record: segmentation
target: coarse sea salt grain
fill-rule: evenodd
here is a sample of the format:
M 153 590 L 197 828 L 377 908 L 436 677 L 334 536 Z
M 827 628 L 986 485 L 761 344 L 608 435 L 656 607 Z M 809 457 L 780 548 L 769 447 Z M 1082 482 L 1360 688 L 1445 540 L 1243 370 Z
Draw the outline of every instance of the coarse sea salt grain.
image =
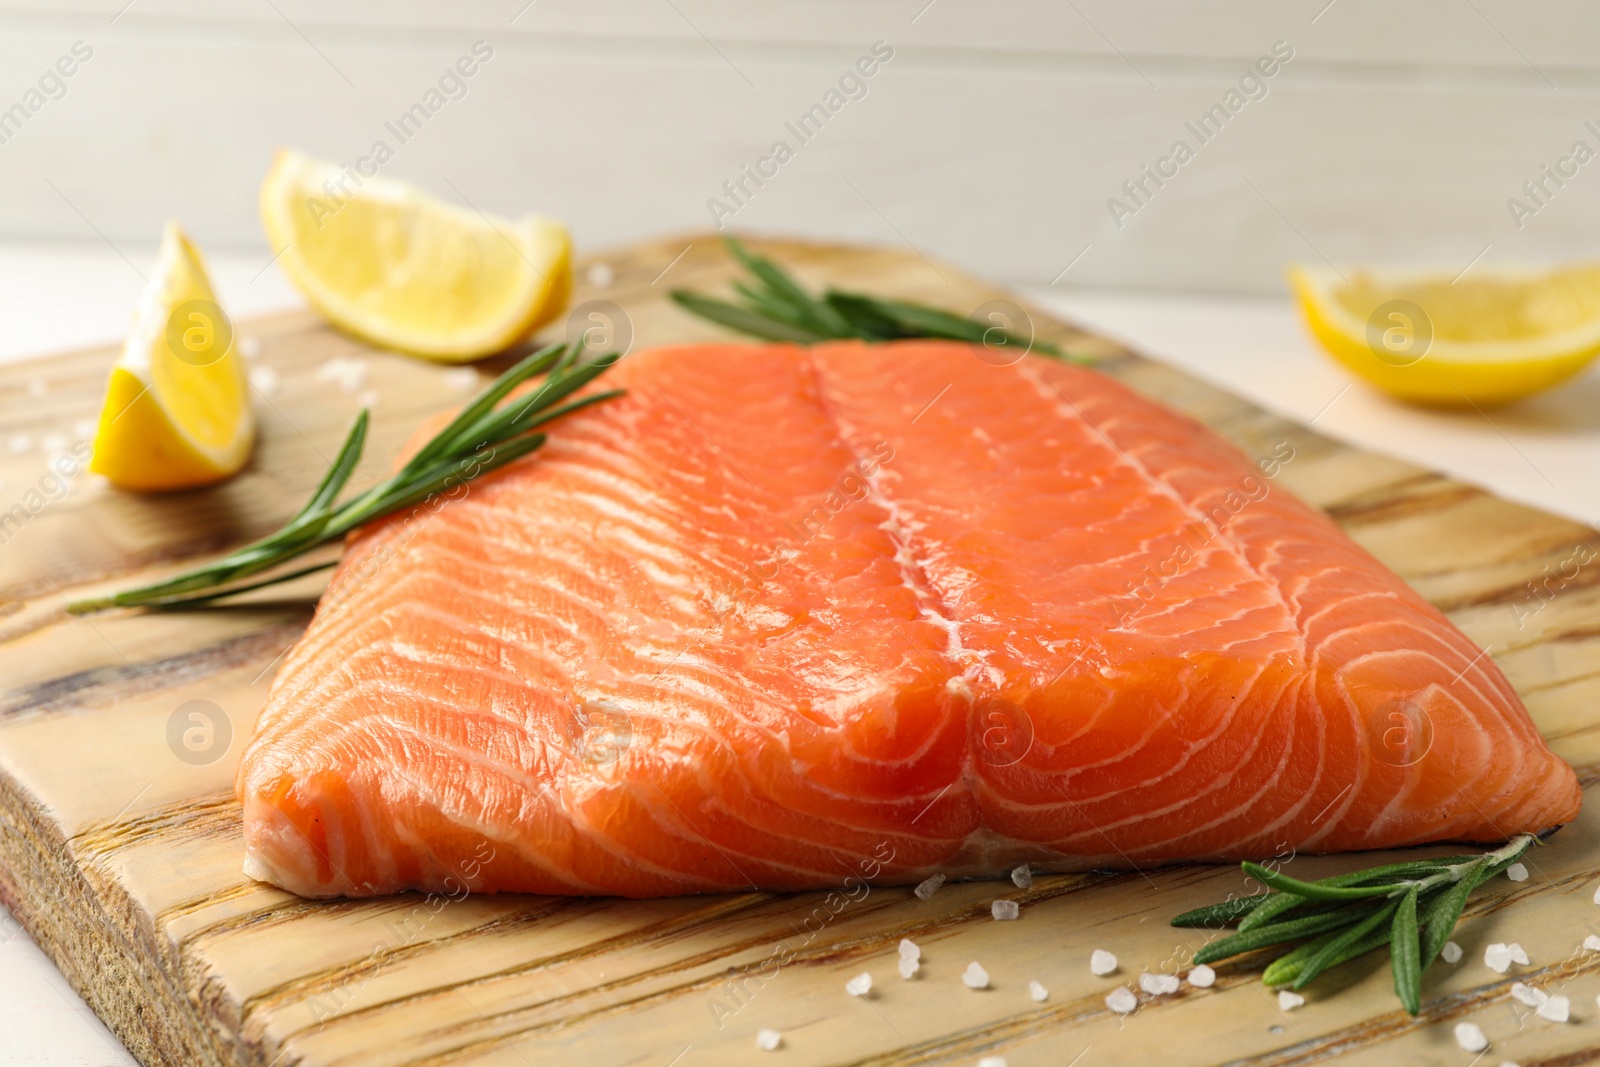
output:
M 1186 978 L 1192 986 L 1200 988 L 1209 988 L 1215 983 L 1215 970 L 1209 966 L 1204 964 L 1193 967 Z
M 914 893 L 919 899 L 928 900 L 942 885 L 945 881 L 945 876 L 941 874 L 934 874 L 915 887 Z
M 1097 976 L 1104 976 L 1112 973 L 1118 968 L 1118 961 L 1116 955 L 1101 949 L 1097 949 L 1092 952 L 1090 960 L 1090 968 L 1092 973 Z
M 1498 973 L 1504 974 L 1509 968 L 1513 958 L 1508 945 L 1501 943 L 1492 943 L 1485 949 L 1484 960 L 1485 965 Z
M 992 902 L 991 911 L 993 919 L 997 921 L 1008 921 L 1015 920 L 1019 917 L 1020 909 L 1016 901 L 1001 899 Z
M 1278 995 L 1278 1005 L 1281 1011 L 1291 1011 L 1305 1004 L 1305 998 L 1301 995 L 1290 990 L 1281 990 Z
M 260 354 L 261 346 L 260 339 L 252 335 L 240 335 L 237 340 L 237 345 L 240 353 L 244 358 L 253 360 Z
M 988 1056 L 981 1058 L 978 1062 L 977 1067 L 1008 1067 L 1007 1060 L 1001 1056 Z
M 1514 942 L 1507 945 L 1506 948 L 1512 961 L 1525 966 L 1530 965 L 1530 959 L 1520 944 Z
M 1590 951 L 1600 952 L 1600 935 L 1591 934 L 1586 937 L 1583 943 L 1583 947 Z
M 899 956 L 903 959 L 908 958 L 915 960 L 920 960 L 921 954 L 921 947 L 906 937 L 899 942 L 898 949 Z
M 1474 1053 L 1484 1051 L 1488 1046 L 1488 1041 L 1480 1027 L 1472 1023 L 1459 1023 L 1454 1028 L 1454 1035 L 1458 1044 L 1463 1050 Z
M 1048 989 L 1036 980 L 1029 982 L 1028 988 L 1031 999 L 1036 1002 L 1043 1002 L 1047 1000 L 1049 995 Z
M 1463 951 L 1460 945 L 1452 941 L 1447 941 L 1441 952 L 1441 956 L 1447 963 L 1454 964 L 1458 963 L 1461 959 L 1463 955 Z
M 358 393 L 366 382 L 368 366 L 365 360 L 343 356 L 336 356 L 319 365 L 314 374 L 314 379 L 319 382 L 336 384 L 346 393 Z
M 976 990 L 988 988 L 989 982 L 989 975 L 981 965 L 975 961 L 970 963 L 962 975 L 962 981 L 968 988 Z
M 864 972 L 847 981 L 845 988 L 851 996 L 859 997 L 867 995 L 872 990 L 872 978 L 870 973 Z
M 1030 867 L 1025 864 L 1014 868 L 1010 876 L 1012 881 L 1018 888 L 1025 889 L 1032 888 L 1033 878 Z
M 1505 873 L 1509 880 L 1516 882 L 1526 881 L 1530 875 L 1526 866 L 1519 862 L 1511 865 L 1507 868 Z
M 775 1030 L 763 1028 L 757 1031 L 756 1044 L 762 1051 L 772 1051 L 778 1049 L 782 1040 L 781 1033 Z
M 1538 1008 L 1548 1000 L 1550 996 L 1542 991 L 1520 982 L 1514 982 L 1511 986 L 1509 992 L 1512 997 L 1528 1007 Z
M 1137 1007 L 1137 998 L 1131 990 L 1124 986 L 1116 989 L 1106 996 L 1105 1003 L 1108 1009 L 1119 1014 L 1129 1014 Z
M 898 962 L 899 975 L 906 980 L 910 980 L 917 974 L 920 968 L 920 960 L 914 957 L 902 956 Z
M 615 277 L 614 269 L 610 265 L 603 262 L 598 262 L 591 265 L 586 272 L 586 278 L 589 284 L 597 288 L 606 288 L 613 284 Z
M 464 392 L 475 388 L 481 379 L 478 372 L 470 368 L 454 368 L 444 372 L 442 379 L 446 387 L 457 392 Z
M 1536 1015 L 1551 1022 L 1564 1023 L 1570 1020 L 1570 999 L 1565 996 L 1551 996 L 1536 1008 Z
M 265 365 L 258 365 L 251 368 L 248 376 L 251 386 L 259 393 L 264 396 L 274 395 L 278 390 L 280 381 L 278 373 L 271 366 Z
M 1180 985 L 1180 981 L 1177 976 L 1147 972 L 1141 974 L 1139 980 L 1141 988 L 1149 995 L 1156 996 L 1171 994 L 1177 992 Z

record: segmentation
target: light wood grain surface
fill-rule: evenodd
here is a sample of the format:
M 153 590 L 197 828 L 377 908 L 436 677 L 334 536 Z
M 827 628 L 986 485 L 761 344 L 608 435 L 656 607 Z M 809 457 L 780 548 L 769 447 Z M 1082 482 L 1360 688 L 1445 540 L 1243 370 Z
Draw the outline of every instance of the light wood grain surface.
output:
M 1284 260 L 1431 260 L 1451 266 L 1591 255 L 1600 237 L 1600 176 L 1584 165 L 1519 226 L 1506 205 L 1581 140 L 1600 148 L 1585 122 L 1600 119 L 1599 23 L 1582 0 L 1411 0 L 1203 0 L 1007 0 L 982 4 L 949 0 L 671 0 L 405 0 L 0 0 L 0 112 L 14 105 L 76 41 L 95 53 L 0 149 L 0 238 L 153 244 L 166 217 L 178 217 L 203 248 L 248 247 L 267 260 L 252 193 L 280 143 L 353 165 L 381 138 L 397 152 L 383 171 L 491 212 L 542 212 L 571 221 L 584 248 L 709 224 L 708 200 L 782 138 L 798 153 L 737 214 L 738 227 L 914 245 L 1007 282 L 1279 294 Z M 896 57 L 803 147 L 784 127 L 822 99 L 848 67 L 881 39 Z M 385 129 L 479 40 L 495 50 L 460 98 L 447 101 L 404 145 Z M 1205 145 L 1186 130 L 1280 41 L 1295 57 Z M 1182 138 L 1198 155 L 1158 190 L 1140 175 Z M 1107 206 L 1128 181 L 1146 181 L 1149 203 L 1117 225 Z
M 261 451 L 247 472 L 220 488 L 159 498 L 128 497 L 78 476 L 0 546 L 0 896 L 133 1052 L 150 1065 L 695 1065 L 752 1063 L 759 1027 L 784 1034 L 773 1064 L 960 1065 L 1003 1054 L 1010 1066 L 1118 1064 L 1469 1063 L 1450 1033 L 1455 1022 L 1476 1021 L 1494 1042 L 1489 1055 L 1528 1064 L 1581 1064 L 1600 1059 L 1600 956 L 1578 948 L 1600 919 L 1591 897 L 1600 866 L 1595 817 L 1588 812 L 1530 857 L 1531 879 L 1483 893 L 1457 934 L 1466 957 L 1429 973 L 1419 1020 L 1399 1011 L 1380 961 L 1362 961 L 1318 979 L 1304 1008 L 1281 1013 L 1248 960 L 1219 967 L 1216 987 L 1142 1001 L 1131 1017 L 1108 1012 L 1104 995 L 1143 972 L 1179 970 L 1204 934 L 1168 928 L 1169 916 L 1241 887 L 1238 872 L 1205 867 L 1039 878 L 1029 890 L 987 883 L 948 885 L 927 901 L 884 887 L 831 912 L 822 896 L 739 895 L 639 902 L 525 897 L 308 902 L 244 879 L 232 771 L 277 659 L 306 623 L 317 586 L 307 583 L 207 614 L 64 616 L 61 596 L 130 583 L 266 531 L 291 514 L 357 408 L 356 396 L 316 375 L 330 358 L 364 359 L 378 402 L 368 475 L 422 416 L 462 396 L 458 374 L 364 347 L 300 313 L 239 325 L 281 384 L 264 400 Z M 1560 567 L 1590 531 L 1399 462 L 1342 446 L 1185 376 L 1035 314 L 1039 332 L 1102 358 L 1104 370 L 1214 426 L 1254 456 L 1293 446 L 1279 483 L 1321 507 L 1494 652 L 1553 746 L 1590 785 L 1600 779 L 1600 593 L 1593 564 L 1538 598 L 1525 585 Z M 623 311 L 638 345 L 718 336 L 664 301 L 669 285 L 719 286 L 731 271 L 716 242 L 701 234 L 605 255 L 617 277 L 604 291 L 581 285 L 576 303 L 604 298 Z M 810 282 L 827 280 L 967 309 L 1000 294 L 912 253 L 784 243 L 772 249 Z M 94 412 L 111 352 L 101 350 L 0 370 L 0 434 L 61 435 Z M 189 701 L 207 701 L 223 714 L 232 738 L 198 754 L 169 742 L 169 725 Z M 1545 1023 L 1509 997 L 1513 979 L 1571 996 L 1575 1023 Z M 1502 977 L 1480 963 L 1489 942 L 1517 940 L 1533 962 Z M 33 455 L 0 458 L 8 505 L 41 476 Z M 925 946 L 922 975 L 902 982 L 894 963 L 900 937 Z M 1086 961 L 1095 947 L 1116 952 L 1122 967 L 1108 979 L 1091 976 Z M 1349 866 L 1349 859 L 1296 857 L 1289 868 L 1302 877 Z M 992 922 L 988 905 L 1001 894 L 1023 904 L 1019 922 Z M 989 990 L 967 990 L 958 976 L 975 959 L 993 976 Z M 871 998 L 847 997 L 843 983 L 865 970 L 875 977 Z M 1051 991 L 1042 1004 L 1027 996 L 1032 979 Z

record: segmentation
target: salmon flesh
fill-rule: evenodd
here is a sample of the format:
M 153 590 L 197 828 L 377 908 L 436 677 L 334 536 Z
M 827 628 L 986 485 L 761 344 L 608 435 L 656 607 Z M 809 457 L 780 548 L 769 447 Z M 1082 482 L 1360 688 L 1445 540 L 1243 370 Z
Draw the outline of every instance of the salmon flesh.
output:
M 238 772 L 249 875 L 307 897 L 463 890 L 628 896 L 833 887 L 852 875 L 886 884 L 1000 875 L 1021 864 L 1061 871 L 1392 847 L 1444 840 L 1491 842 L 1573 820 L 1581 802 L 1573 770 L 1550 752 L 1495 662 L 1424 599 L 1276 480 L 1296 459 L 1290 442 L 1247 457 L 1206 428 L 1093 371 L 1030 356 L 1000 367 L 989 349 L 920 340 L 888 344 L 704 345 L 653 350 L 627 358 L 604 381 L 628 393 L 557 423 L 544 450 L 354 536 L 307 632 L 285 657 Z

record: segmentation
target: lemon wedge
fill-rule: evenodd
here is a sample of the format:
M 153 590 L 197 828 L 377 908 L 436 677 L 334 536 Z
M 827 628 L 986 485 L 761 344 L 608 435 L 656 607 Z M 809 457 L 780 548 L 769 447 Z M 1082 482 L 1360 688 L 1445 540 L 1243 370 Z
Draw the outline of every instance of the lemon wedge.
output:
M 571 290 L 571 243 L 561 224 L 533 216 L 514 222 L 443 204 L 402 181 L 370 177 L 286 150 L 278 152 L 259 195 L 264 226 L 282 269 L 316 309 L 337 326 L 375 344 L 444 362 L 465 362 L 504 350 L 561 313 Z
M 122 353 L 112 369 L 96 433 L 90 468 L 122 487 L 140 490 L 165 490 L 214 483 L 237 472 L 249 458 L 256 429 L 245 372 L 232 341 L 232 325 L 216 301 L 201 254 L 175 223 L 167 223 L 155 268 L 140 301 Z
M 1466 277 L 1423 271 L 1348 270 L 1342 275 L 1329 267 L 1291 266 L 1288 276 L 1310 330 L 1325 349 L 1355 375 L 1401 398 L 1435 406 L 1503 404 L 1553 386 L 1579 373 L 1600 351 L 1600 265 L 1573 265 L 1556 268 L 1477 271 Z

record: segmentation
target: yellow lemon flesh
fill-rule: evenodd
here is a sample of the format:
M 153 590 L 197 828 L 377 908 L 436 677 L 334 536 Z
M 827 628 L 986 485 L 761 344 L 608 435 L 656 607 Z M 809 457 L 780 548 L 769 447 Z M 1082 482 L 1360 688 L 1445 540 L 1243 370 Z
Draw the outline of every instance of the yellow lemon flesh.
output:
M 1351 372 L 1402 399 L 1439 406 L 1503 404 L 1556 385 L 1581 371 L 1600 351 L 1600 265 L 1575 265 L 1546 269 L 1477 270 L 1458 280 L 1446 273 L 1349 270 L 1342 276 L 1329 268 L 1298 265 L 1290 268 L 1289 279 L 1310 329 L 1322 346 Z
M 98 425 L 90 468 L 121 487 L 139 490 L 166 490 L 213 483 L 236 473 L 249 458 L 256 431 L 247 378 L 233 342 L 231 324 L 218 305 L 200 254 L 174 222 L 167 224 L 156 266 L 140 301 L 122 353 L 112 370 Z
M 513 222 L 444 204 L 399 181 L 366 176 L 289 151 L 279 151 L 261 189 L 263 223 L 281 268 L 319 312 L 340 328 L 376 344 L 443 362 L 465 362 L 500 352 L 529 335 L 562 311 L 571 290 L 570 239 L 561 224 L 532 216 Z

